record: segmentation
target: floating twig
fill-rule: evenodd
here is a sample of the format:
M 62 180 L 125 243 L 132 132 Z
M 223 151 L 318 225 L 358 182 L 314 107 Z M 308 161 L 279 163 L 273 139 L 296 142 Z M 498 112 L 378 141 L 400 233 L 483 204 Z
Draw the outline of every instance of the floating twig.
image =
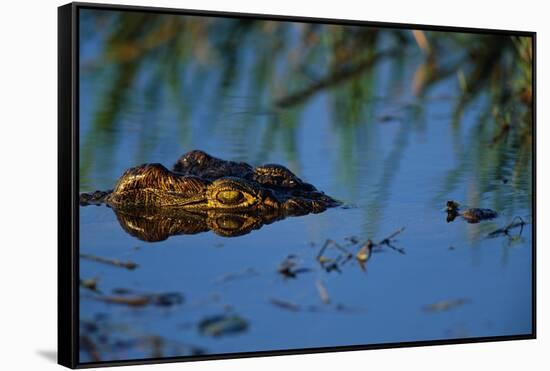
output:
M 94 299 L 110 304 L 116 304 L 128 306 L 133 307 L 142 307 L 146 306 L 150 304 L 152 298 L 149 296 L 138 296 L 113 296 L 97 297 Z
M 317 279 L 316 283 L 316 287 L 319 294 L 319 296 L 321 300 L 324 304 L 329 304 L 330 302 L 330 298 L 328 292 L 328 291 L 321 281 Z
M 317 261 L 321 264 L 322 268 L 329 272 L 333 270 L 340 271 L 339 266 L 344 265 L 348 261 L 353 258 L 353 254 L 348 250 L 344 247 L 339 244 L 335 241 L 331 239 L 327 239 L 317 255 Z M 332 246 L 343 253 L 343 259 L 341 254 L 334 259 L 331 259 L 323 255 L 326 249 L 331 246 Z
M 335 248 L 341 251 L 345 254 L 346 258 L 349 257 L 353 257 L 353 254 L 350 252 L 345 248 L 333 240 L 330 239 L 326 242 L 332 244 Z
M 398 252 L 402 254 L 405 254 L 405 250 L 401 248 L 399 248 L 393 245 L 393 241 L 392 241 L 394 238 L 405 230 L 405 227 L 401 227 L 401 228 L 391 234 L 390 235 L 374 245 L 377 246 L 385 245 Z
M 97 262 L 115 266 L 125 268 L 129 270 L 133 270 L 139 266 L 135 263 L 130 261 L 126 262 L 123 262 L 117 259 L 113 259 L 107 258 L 102 257 L 89 254 L 80 254 L 81 258 Z
M 519 231 L 518 235 L 521 235 L 523 231 L 523 227 L 527 224 L 520 216 L 516 216 L 508 225 L 502 228 L 497 229 L 491 232 L 486 236 L 489 238 L 494 238 L 503 235 L 507 235 L 505 236 L 511 237 L 509 233 L 510 230 L 513 229 L 520 227 L 520 231 Z M 517 222 L 516 219 L 520 219 Z
M 329 245 L 329 239 L 327 239 L 319 251 L 316 258 L 320 263 L 323 263 L 327 258 L 323 257 L 325 256 L 323 255 L 326 249 Z
M 317 254 L 316 259 L 324 270 L 328 272 L 335 270 L 339 272 L 341 267 L 354 258 L 357 260 L 362 270 L 365 270 L 365 265 L 371 256 L 373 248 L 386 246 L 401 254 L 405 254 L 405 250 L 394 245 L 395 237 L 404 231 L 406 227 L 402 227 L 376 243 L 369 239 L 361 246 L 356 254 L 352 254 L 346 247 L 339 244 L 335 241 L 331 239 L 327 239 Z M 326 250 L 330 247 L 333 247 L 341 252 L 336 258 L 330 258 L 325 255 Z M 345 238 L 350 242 L 345 246 L 349 247 L 357 245 L 359 241 L 355 236 Z
M 351 236 L 343 238 L 351 243 L 350 244 L 354 245 L 359 243 L 360 241 L 358 237 L 356 236 Z
M 157 294 L 136 294 L 129 290 L 124 292 L 117 290 L 118 295 L 101 296 L 91 297 L 96 300 L 111 304 L 125 305 L 131 307 L 144 307 L 149 305 L 153 305 L 163 307 L 168 307 L 183 303 L 184 297 L 179 293 L 173 292 Z
M 280 308 L 296 312 L 301 310 L 301 308 L 298 304 L 284 300 L 279 299 L 275 298 L 271 298 L 273 299 L 270 299 L 270 303 Z

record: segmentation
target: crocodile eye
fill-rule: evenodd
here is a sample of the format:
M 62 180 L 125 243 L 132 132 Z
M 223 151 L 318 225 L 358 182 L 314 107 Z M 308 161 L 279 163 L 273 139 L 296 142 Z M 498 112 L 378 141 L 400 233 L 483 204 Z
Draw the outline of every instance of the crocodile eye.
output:
M 236 204 L 240 202 L 243 198 L 243 194 L 239 191 L 231 190 L 225 190 L 227 191 L 222 191 L 217 194 L 217 199 L 221 202 L 227 204 Z

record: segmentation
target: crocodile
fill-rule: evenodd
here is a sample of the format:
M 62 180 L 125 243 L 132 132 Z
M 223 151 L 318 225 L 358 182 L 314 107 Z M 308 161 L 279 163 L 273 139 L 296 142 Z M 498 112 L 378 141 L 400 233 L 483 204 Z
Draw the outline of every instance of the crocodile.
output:
M 447 222 L 452 222 L 456 217 L 460 216 L 469 223 L 475 224 L 485 220 L 495 219 L 498 215 L 498 213 L 492 209 L 482 208 L 469 208 L 464 211 L 460 210 L 460 206 L 458 202 L 449 200 L 446 205 L 447 218 Z
M 340 206 L 340 202 L 318 190 L 312 185 L 302 180 L 286 167 L 276 164 L 269 164 L 253 167 L 247 163 L 223 160 L 200 150 L 193 150 L 181 156 L 170 170 L 158 163 L 145 164 L 126 170 L 119 179 L 113 190 L 80 193 L 79 202 L 81 206 L 105 204 L 114 210 L 121 224 L 126 231 L 141 239 L 155 241 L 164 239 L 173 234 L 187 234 L 211 230 L 223 236 L 236 236 L 289 216 L 296 216 L 322 212 L 331 207 Z

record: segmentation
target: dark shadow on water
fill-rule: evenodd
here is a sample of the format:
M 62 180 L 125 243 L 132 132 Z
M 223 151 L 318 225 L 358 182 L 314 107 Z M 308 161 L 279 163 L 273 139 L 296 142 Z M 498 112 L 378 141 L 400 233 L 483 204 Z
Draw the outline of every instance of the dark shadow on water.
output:
M 57 351 L 55 350 L 38 350 L 37 353 L 39 355 L 50 362 L 57 363 Z

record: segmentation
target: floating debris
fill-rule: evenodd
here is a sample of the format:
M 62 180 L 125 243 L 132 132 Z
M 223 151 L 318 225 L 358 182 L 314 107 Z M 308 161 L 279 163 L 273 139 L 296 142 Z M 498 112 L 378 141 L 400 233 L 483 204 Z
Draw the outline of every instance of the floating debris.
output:
M 404 231 L 405 227 L 400 228 L 388 236 L 376 243 L 369 239 L 363 244 L 355 254 L 351 253 L 347 248 L 351 248 L 355 249 L 359 242 L 357 238 L 353 236 L 345 238 L 348 242 L 348 244 L 343 246 L 331 239 L 327 239 L 317 255 L 316 259 L 323 269 L 327 272 L 335 270 L 341 272 L 341 267 L 353 258 L 358 262 L 362 270 L 365 270 L 366 263 L 371 257 L 374 248 L 388 247 L 401 254 L 405 254 L 405 249 L 395 246 L 395 237 Z M 326 252 L 329 247 L 338 250 L 340 253 L 335 257 L 330 257 L 326 255 Z
M 152 301 L 150 296 L 105 296 L 103 297 L 95 297 L 96 300 L 111 304 L 117 304 L 124 305 L 132 307 L 143 307 L 149 305 Z
M 449 310 L 463 305 L 470 302 L 470 300 L 461 298 L 458 299 L 446 300 L 445 300 L 430 304 L 423 307 L 424 311 L 435 313 L 436 312 L 440 312 Z
M 522 236 L 521 235 L 523 231 L 523 227 L 527 224 L 521 217 L 517 216 L 506 226 L 498 229 L 497 229 L 491 232 L 486 236 L 489 238 L 495 238 L 501 236 L 506 236 L 510 237 L 514 237 L 509 234 L 510 229 L 511 230 L 519 227 L 520 229 L 518 236 Z M 519 221 L 515 220 L 519 219 Z
M 294 255 L 288 255 L 281 263 L 276 271 L 286 278 L 295 278 L 299 274 L 308 272 L 312 271 L 308 268 L 297 268 L 298 262 L 298 258 Z
M 330 302 L 330 298 L 328 292 L 328 291 L 321 281 L 317 279 L 316 283 L 316 287 L 319 294 L 319 296 L 321 300 L 324 304 L 329 304 Z
M 360 241 L 358 237 L 356 236 L 349 236 L 344 238 L 345 240 L 350 242 L 350 244 L 358 244 Z
M 80 320 L 80 351 L 82 352 L 84 361 L 88 362 L 93 361 L 99 361 L 106 359 L 122 359 L 127 356 L 128 352 L 138 352 L 141 356 L 140 358 L 179 356 L 186 355 L 198 355 L 206 353 L 205 349 L 197 346 L 168 339 L 160 335 L 154 334 L 143 333 L 136 328 L 135 324 L 119 323 L 114 323 L 109 320 L 109 316 L 105 314 L 96 314 L 93 318 L 89 319 Z
M 336 242 L 330 239 L 327 239 L 325 243 L 325 248 L 331 244 L 337 249 L 341 251 L 344 255 L 347 258 L 351 258 L 353 254 L 348 250 L 347 249 Z
M 81 258 L 93 261 L 110 265 L 125 268 L 129 270 L 133 270 L 137 268 L 139 266 L 135 263 L 130 261 L 126 262 L 123 262 L 117 259 L 113 259 L 101 257 L 89 254 L 80 254 Z
M 293 312 L 307 311 L 310 312 L 331 312 L 354 313 L 363 313 L 367 310 L 363 308 L 353 308 L 348 306 L 341 303 L 332 304 L 328 301 L 324 301 L 322 305 L 314 305 L 314 304 L 302 306 L 296 303 L 290 301 L 279 299 L 273 298 L 269 300 L 271 304 L 285 310 Z M 328 300 L 328 291 L 326 294 L 325 300 Z
M 334 260 L 326 259 L 326 261 L 322 258 L 319 259 L 319 263 L 320 262 L 323 269 L 328 273 L 335 271 L 339 273 L 341 273 L 342 272 L 340 268 L 339 262 L 342 260 L 340 256 L 338 258 Z
M 324 244 L 321 248 L 317 255 L 316 259 L 320 264 L 325 271 L 329 272 L 334 270 L 340 272 L 340 266 L 345 264 L 349 260 L 353 257 L 353 254 L 344 247 L 339 244 L 335 241 L 331 239 L 327 239 Z M 330 247 L 332 247 L 340 251 L 340 254 L 334 258 L 330 258 L 324 255 L 325 251 Z
M 244 332 L 248 329 L 249 325 L 248 321 L 236 315 L 227 315 L 218 315 L 207 317 L 200 321 L 198 325 L 199 331 L 202 334 L 216 337 Z
M 362 245 L 360 249 L 357 253 L 355 257 L 359 264 L 361 269 L 364 271 L 366 270 L 366 265 L 367 261 L 371 258 L 372 254 L 372 249 L 374 245 L 375 244 L 371 241 L 373 240 L 368 239 L 366 243 Z
M 374 245 L 375 246 L 379 246 L 384 245 L 402 254 L 406 254 L 404 249 L 395 247 L 393 244 L 395 242 L 394 238 L 405 230 L 405 227 L 401 227 L 401 228 L 391 234 L 390 235 Z
M 87 289 L 96 293 L 100 293 L 100 290 L 98 290 L 97 286 L 98 282 L 98 279 L 86 279 L 82 280 L 82 278 L 79 282 L 80 286 L 83 288 Z
M 175 292 L 170 292 L 168 293 L 158 294 L 153 296 L 154 305 L 165 307 L 169 307 L 181 304 L 185 301 L 184 300 L 183 296 L 179 293 Z
M 115 304 L 124 305 L 132 307 L 143 307 L 151 305 L 162 307 L 171 307 L 183 303 L 184 299 L 182 294 L 176 292 L 172 292 L 157 294 L 137 294 L 129 289 L 115 289 L 117 295 L 101 296 L 92 297 L 96 300 L 111 304 Z
M 301 310 L 301 306 L 295 303 L 289 301 L 273 298 L 271 300 L 270 298 L 270 303 L 280 308 L 296 312 Z

